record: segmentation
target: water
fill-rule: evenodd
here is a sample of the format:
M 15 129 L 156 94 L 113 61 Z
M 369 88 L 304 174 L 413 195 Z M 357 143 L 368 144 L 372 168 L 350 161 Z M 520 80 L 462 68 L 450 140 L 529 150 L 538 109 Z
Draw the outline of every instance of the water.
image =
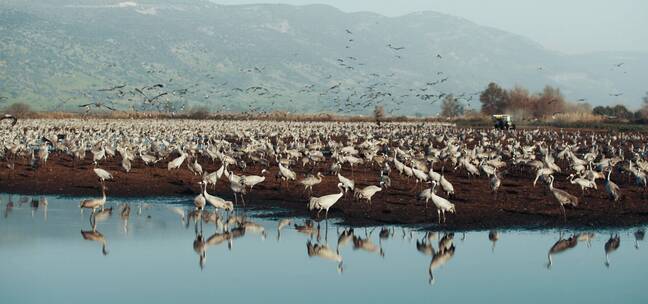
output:
M 454 254 L 444 265 L 433 271 L 434 279 L 430 285 L 429 269 L 431 258 L 417 250 L 416 241 L 424 238 L 425 232 L 410 228 L 386 227 L 394 233 L 380 242 L 380 228 L 354 228 L 355 236 L 371 239 L 376 251 L 353 250 L 353 240 L 339 248 L 343 263 L 308 255 L 306 243 L 318 244 L 317 235 L 309 236 L 296 230 L 292 225 L 283 229 L 277 239 L 277 219 L 268 218 L 260 211 L 247 211 L 247 219 L 264 226 L 267 237 L 250 229 L 242 236 L 233 240 L 229 249 L 227 241 L 207 247 L 202 269 L 199 256 L 194 249 L 196 234 L 193 222 L 188 225 L 169 207 L 181 207 L 189 211 L 189 200 L 165 199 L 127 201 L 132 209 L 126 230 L 116 207 L 112 216 L 95 224 L 106 241 L 106 255 L 103 254 L 101 240 L 85 240 L 79 231 L 92 231 L 88 211 L 81 216 L 78 207 L 79 198 L 47 197 L 48 207 L 31 208 L 31 199 L 19 203 L 20 197 L 13 196 L 14 207 L 6 215 L 7 195 L 2 195 L 0 226 L 0 303 L 100 303 L 141 302 L 176 303 L 189 301 L 243 303 L 328 303 L 347 302 L 378 303 L 481 302 L 516 303 L 578 302 L 597 303 L 647 303 L 648 295 L 644 290 L 648 277 L 648 271 L 645 265 L 648 245 L 641 240 L 635 249 L 634 229 L 596 232 L 590 246 L 584 241 L 568 251 L 554 255 L 552 269 L 547 269 L 547 252 L 559 238 L 559 231 L 500 231 L 494 249 L 488 231 L 454 233 Z M 330 221 L 321 223 L 319 244 L 329 244 L 330 253 L 335 253 L 338 238 L 337 231 L 345 229 Z M 609 255 L 610 265 L 605 267 L 604 245 L 611 235 L 618 233 L 621 239 L 620 248 Z M 217 231 L 215 223 L 202 223 L 202 233 L 207 240 Z M 437 251 L 441 234 L 431 242 Z M 113 199 L 108 203 L 115 207 L 124 200 Z M 143 209 L 138 216 L 138 206 L 147 203 Z M 305 219 L 292 219 L 300 226 Z M 566 238 L 573 232 L 564 232 Z

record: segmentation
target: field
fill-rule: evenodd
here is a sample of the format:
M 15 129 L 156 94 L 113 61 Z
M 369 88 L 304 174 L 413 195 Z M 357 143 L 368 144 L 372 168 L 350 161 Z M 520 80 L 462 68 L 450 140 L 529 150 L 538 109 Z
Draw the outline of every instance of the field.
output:
M 323 174 L 322 182 L 313 186 L 312 197 L 338 193 L 339 178 L 331 172 L 331 165 L 341 163 L 340 175 L 355 181 L 355 190 L 371 185 L 381 187 L 381 171 L 390 178 L 391 187 L 384 187 L 370 198 L 372 203 L 354 199 L 354 191 L 350 190 L 331 207 L 329 215 L 352 225 L 383 223 L 416 224 L 456 229 L 629 226 L 648 222 L 648 201 L 645 184 L 646 164 L 646 133 L 611 133 L 589 130 L 527 129 L 507 132 L 475 128 L 460 128 L 423 122 L 403 123 L 296 122 L 212 120 L 93 120 L 26 119 L 11 128 L 3 124 L 5 131 L 0 138 L 5 149 L 0 164 L 0 192 L 24 195 L 58 194 L 101 197 L 101 184 L 93 169 L 102 168 L 114 176 L 106 182 L 108 206 L 126 197 L 184 196 L 188 206 L 201 191 L 199 183 L 207 175 L 230 163 L 216 183 L 206 188 L 210 194 L 234 201 L 231 183 L 244 182 L 233 177 L 260 176 L 266 179 L 252 187 L 244 187 L 246 208 L 280 208 L 289 214 L 317 216 L 317 207 L 307 210 L 310 194 L 299 181 L 318 172 Z M 451 196 L 437 186 L 435 195 L 449 200 L 455 206 L 456 213 L 446 212 L 446 221 L 439 224 L 437 206 L 431 198 L 427 204 L 418 198 L 421 191 L 433 187 L 440 173 L 455 189 Z M 548 184 L 551 175 L 554 179 L 553 188 L 563 190 L 575 197 L 578 206 L 566 205 L 564 218 L 559 204 Z M 570 183 L 568 176 L 573 173 L 586 179 L 594 175 L 597 189 L 589 189 L 582 195 L 580 185 Z M 606 190 L 606 174 L 610 171 L 611 180 L 619 186 L 617 202 Z M 277 178 L 280 172 L 278 161 L 297 174 L 294 180 L 289 177 Z M 181 156 L 186 156 L 179 168 L 168 170 L 168 163 Z M 492 190 L 493 170 L 500 181 L 499 189 Z M 153 156 L 155 164 L 145 165 L 141 155 Z M 549 168 L 548 174 L 540 174 L 537 184 L 533 185 L 537 171 Z M 195 162 L 201 165 L 204 174 L 193 173 Z M 130 165 L 129 173 L 124 169 L 124 157 Z M 235 211 L 243 206 L 239 196 Z

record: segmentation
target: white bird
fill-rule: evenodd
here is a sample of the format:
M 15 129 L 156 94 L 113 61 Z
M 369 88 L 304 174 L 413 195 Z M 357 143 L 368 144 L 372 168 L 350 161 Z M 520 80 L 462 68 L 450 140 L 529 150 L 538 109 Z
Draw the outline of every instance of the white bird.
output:
M 347 178 L 338 173 L 337 175 L 340 182 L 343 186 L 344 190 L 344 194 L 345 193 L 350 190 L 354 190 L 354 188 L 355 184 L 353 180 Z
M 343 184 L 339 182 L 337 186 L 340 190 L 340 193 L 327 195 L 319 197 L 311 197 L 309 201 L 308 207 L 310 211 L 316 209 L 318 210 L 317 215 L 319 217 L 320 212 L 325 209 L 326 213 L 326 219 L 328 216 L 328 212 L 331 207 L 343 196 L 344 192 Z
M 454 193 L 454 188 L 452 184 L 444 177 L 443 172 L 442 172 L 439 183 L 443 190 L 445 191 L 448 196 L 453 196 L 455 192 Z
M 262 169 L 261 174 L 261 176 L 256 175 L 242 176 L 242 183 L 246 186 L 250 187 L 250 190 L 256 185 L 264 181 L 266 177 L 263 175 L 268 171 L 264 169 Z
M 581 188 L 583 195 L 586 189 L 588 189 L 592 188 L 593 189 L 597 189 L 597 185 L 596 184 L 593 180 L 589 180 L 581 177 L 575 178 L 575 174 L 570 174 L 569 176 L 569 180 L 571 184 L 578 184 Z
M 441 223 L 441 217 L 443 217 L 444 224 L 446 220 L 445 212 L 449 212 L 454 214 L 456 212 L 455 205 L 446 199 L 435 194 L 435 189 L 437 185 L 437 181 L 432 181 L 433 186 L 430 192 L 430 197 L 437 209 L 438 217 L 438 222 Z
M 106 180 L 112 180 L 113 178 L 113 176 L 107 171 L 103 169 L 99 168 L 94 168 L 93 170 L 94 172 L 98 177 L 102 183 Z
M 551 176 L 554 172 L 552 169 L 548 168 L 544 167 L 546 168 L 541 168 L 537 170 L 536 175 L 533 184 L 534 188 L 536 184 L 538 179 L 541 177 L 539 176 L 548 177 L 550 174 Z
M 279 161 L 278 167 L 279 165 L 279 173 L 283 181 L 284 180 L 288 181 L 291 180 L 296 180 L 296 173 L 293 171 L 285 167 Z
M 192 164 L 192 169 L 194 173 L 194 175 L 202 175 L 203 173 L 203 169 L 201 165 L 197 162 L 197 157 Z
M 206 185 L 210 185 L 211 184 L 215 188 L 216 185 L 219 179 L 217 172 L 218 171 L 215 171 L 211 173 L 204 172 L 203 177 L 203 183 L 204 181 Z
M 205 186 L 203 189 L 203 197 L 204 195 L 206 201 L 215 208 L 218 209 L 222 209 L 226 211 L 233 211 L 234 209 L 233 203 L 231 201 L 227 201 L 219 197 L 208 194 Z
M 307 190 L 311 193 L 312 193 L 312 188 L 313 186 L 321 183 L 322 181 L 322 175 L 320 172 L 316 172 L 318 173 L 314 176 L 311 175 L 299 181 L 300 184 L 304 185 L 304 191 L 308 191 Z
M 168 170 L 177 169 L 180 167 L 185 160 L 187 158 L 188 154 L 184 152 L 181 152 L 181 155 L 168 163 Z
M 370 185 L 364 188 L 360 189 L 355 189 L 354 193 L 354 197 L 357 199 L 366 199 L 370 206 L 371 204 L 371 200 L 374 195 L 378 192 L 382 190 L 382 183 L 381 181 L 380 186 Z

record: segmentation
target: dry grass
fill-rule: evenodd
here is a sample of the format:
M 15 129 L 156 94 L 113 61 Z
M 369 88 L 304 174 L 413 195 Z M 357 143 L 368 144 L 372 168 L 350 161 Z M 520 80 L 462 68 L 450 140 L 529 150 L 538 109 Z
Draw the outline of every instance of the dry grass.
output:
M 205 115 L 197 115 L 193 112 L 174 114 L 159 112 L 136 112 L 115 111 L 111 112 L 95 112 L 91 113 L 69 112 L 34 112 L 26 118 L 57 119 L 88 118 L 117 119 L 204 119 L 231 120 L 257 120 L 280 121 L 302 121 L 325 122 L 329 121 L 350 122 L 375 122 L 375 116 L 355 115 L 343 115 L 328 113 L 314 113 L 310 114 L 304 113 L 299 114 L 281 111 L 277 111 L 268 113 L 256 113 L 252 114 L 246 113 L 225 112 L 205 113 Z M 419 118 L 404 116 L 388 116 L 381 119 L 381 122 L 439 122 L 439 118 L 427 117 Z
M 546 120 L 547 122 L 570 123 L 601 123 L 606 119 L 602 116 L 586 112 L 574 112 L 572 113 L 562 113 L 556 114 Z

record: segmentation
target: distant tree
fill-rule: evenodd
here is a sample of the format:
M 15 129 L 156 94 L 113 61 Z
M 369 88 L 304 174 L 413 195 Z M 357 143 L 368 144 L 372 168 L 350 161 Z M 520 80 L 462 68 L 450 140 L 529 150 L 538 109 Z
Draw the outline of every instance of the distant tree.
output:
M 539 94 L 533 111 L 536 118 L 540 118 L 553 115 L 553 114 L 558 113 L 564 112 L 566 108 L 566 102 L 562 94 L 558 88 L 554 88 L 550 86 L 546 86 L 541 94 Z
M 29 116 L 33 112 L 30 105 L 20 102 L 16 102 L 7 106 L 4 110 L 4 112 L 18 117 L 22 117 Z
M 634 116 L 632 112 L 627 109 L 624 105 L 617 105 L 612 108 L 612 112 L 615 114 L 613 115 L 621 119 L 633 119 Z
M 621 119 L 634 119 L 634 114 L 630 111 L 623 105 L 617 105 L 613 107 L 607 106 L 598 106 L 592 109 L 592 113 L 596 115 L 611 116 Z
M 639 118 L 645 121 L 648 121 L 648 92 L 646 92 L 646 94 L 642 99 L 643 102 L 642 105 L 641 109 L 639 111 Z
M 374 109 L 374 118 L 376 122 L 376 123 L 380 124 L 381 121 L 384 120 L 385 116 L 385 111 L 383 106 L 381 105 L 376 105 Z
M 482 92 L 480 96 L 481 108 L 482 113 L 490 115 L 494 114 L 501 113 L 506 110 L 508 106 L 509 100 L 508 92 L 495 83 L 490 83 L 486 89 Z
M 511 90 L 509 92 L 509 102 L 507 107 L 503 112 L 514 115 L 515 119 L 519 119 L 523 120 L 531 117 L 533 113 L 534 105 L 536 101 L 536 97 L 530 95 L 528 90 L 520 86 L 516 86 Z
M 441 107 L 441 117 L 455 117 L 463 115 L 464 111 L 464 108 L 457 98 L 450 94 L 443 99 Z

